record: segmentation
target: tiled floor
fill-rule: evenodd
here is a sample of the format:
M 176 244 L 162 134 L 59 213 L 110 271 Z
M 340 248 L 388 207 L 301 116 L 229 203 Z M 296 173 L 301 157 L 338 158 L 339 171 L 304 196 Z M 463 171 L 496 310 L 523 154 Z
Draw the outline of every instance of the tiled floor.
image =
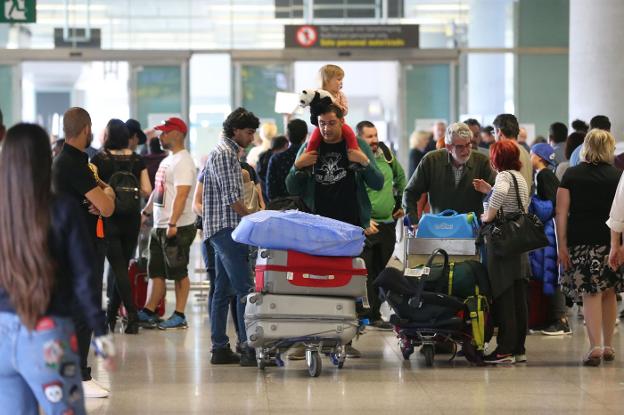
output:
M 325 358 L 323 372 L 319 378 L 309 378 L 304 362 L 289 363 L 283 368 L 269 368 L 263 373 L 254 368 L 210 365 L 210 337 L 205 304 L 193 299 L 187 310 L 190 326 L 188 330 L 165 332 L 144 330 L 137 336 L 115 334 L 119 357 L 117 371 L 110 375 L 96 368 L 95 377 L 112 388 L 110 399 L 89 399 L 87 405 L 90 414 L 255 414 L 329 413 L 346 414 L 392 414 L 415 413 L 438 414 L 530 414 L 547 413 L 620 414 L 624 412 L 624 359 L 622 334 L 617 334 L 616 348 L 619 352 L 616 362 L 589 369 L 580 365 L 580 359 L 586 348 L 583 324 L 574 318 L 576 329 L 573 336 L 550 338 L 539 335 L 529 336 L 527 345 L 529 364 L 510 367 L 473 368 L 461 357 L 450 363 L 437 356 L 434 368 L 425 368 L 423 358 L 416 352 L 409 361 L 403 361 L 393 333 L 368 330 L 354 345 L 364 353 L 363 359 L 348 360 L 342 370 L 338 370 Z

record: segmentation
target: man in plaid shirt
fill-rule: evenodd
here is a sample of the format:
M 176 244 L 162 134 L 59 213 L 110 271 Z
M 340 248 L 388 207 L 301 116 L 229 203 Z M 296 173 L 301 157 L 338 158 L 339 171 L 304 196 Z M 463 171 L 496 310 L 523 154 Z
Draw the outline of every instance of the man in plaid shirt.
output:
M 212 347 L 211 364 L 229 364 L 238 363 L 242 366 L 256 366 L 255 351 L 246 345 L 246 337 L 244 321 L 244 303 L 240 300 L 247 295 L 252 287 L 249 276 L 248 257 L 248 246 L 234 241 L 231 235 L 243 216 L 250 214 L 243 202 L 243 189 L 241 169 L 238 158 L 239 150 L 248 146 L 253 140 L 255 132 L 259 125 L 259 119 L 252 113 L 242 108 L 238 108 L 229 115 L 223 124 L 223 135 L 215 149 L 209 153 L 205 166 L 200 177 L 203 181 L 198 184 L 203 186 L 202 206 L 196 208 L 202 211 L 204 239 L 208 240 L 215 252 L 215 271 L 214 292 L 210 307 Z M 241 345 L 241 356 L 231 350 L 226 330 L 230 292 L 236 293 L 238 310 L 237 321 Z

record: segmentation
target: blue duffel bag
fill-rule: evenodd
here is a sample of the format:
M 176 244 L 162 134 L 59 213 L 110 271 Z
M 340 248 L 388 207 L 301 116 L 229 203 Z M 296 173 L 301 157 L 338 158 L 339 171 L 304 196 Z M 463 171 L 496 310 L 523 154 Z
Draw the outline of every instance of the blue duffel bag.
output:
M 416 233 L 416 238 L 475 238 L 478 233 L 479 223 L 478 225 L 476 214 L 473 212 L 465 214 L 458 214 L 456 211 L 448 209 L 443 211 L 438 214 L 424 214 L 420 219 Z
M 363 228 L 332 219 L 295 210 L 280 211 L 264 210 L 244 217 L 232 234 L 233 239 L 240 243 L 270 249 L 293 250 L 312 255 L 323 256 L 342 256 L 355 257 L 360 255 L 363 249 L 365 240 Z

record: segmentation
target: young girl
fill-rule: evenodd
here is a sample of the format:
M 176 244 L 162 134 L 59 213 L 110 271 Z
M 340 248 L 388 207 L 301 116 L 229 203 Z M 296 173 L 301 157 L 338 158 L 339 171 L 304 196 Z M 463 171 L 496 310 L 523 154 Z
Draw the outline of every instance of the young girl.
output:
M 348 112 L 348 102 L 346 96 L 341 92 L 342 86 L 342 81 L 344 77 L 344 71 L 338 66 L 330 64 L 322 67 L 319 72 L 323 89 L 331 93 L 335 104 L 341 108 L 345 117 Z M 342 134 L 347 146 L 347 150 L 358 150 L 359 146 L 354 131 L 347 125 L 343 123 Z M 306 148 L 306 152 L 317 151 L 320 145 L 322 138 L 318 127 L 312 133 Z

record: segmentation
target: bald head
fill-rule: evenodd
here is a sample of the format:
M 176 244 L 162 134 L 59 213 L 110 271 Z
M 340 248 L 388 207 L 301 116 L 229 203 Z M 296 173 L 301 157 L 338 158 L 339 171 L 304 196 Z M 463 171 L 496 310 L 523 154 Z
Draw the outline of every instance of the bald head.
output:
M 79 138 L 85 131 L 86 127 L 90 135 L 91 121 L 89 113 L 81 107 L 72 107 L 66 111 L 63 117 L 63 128 L 66 140 L 69 141 Z

